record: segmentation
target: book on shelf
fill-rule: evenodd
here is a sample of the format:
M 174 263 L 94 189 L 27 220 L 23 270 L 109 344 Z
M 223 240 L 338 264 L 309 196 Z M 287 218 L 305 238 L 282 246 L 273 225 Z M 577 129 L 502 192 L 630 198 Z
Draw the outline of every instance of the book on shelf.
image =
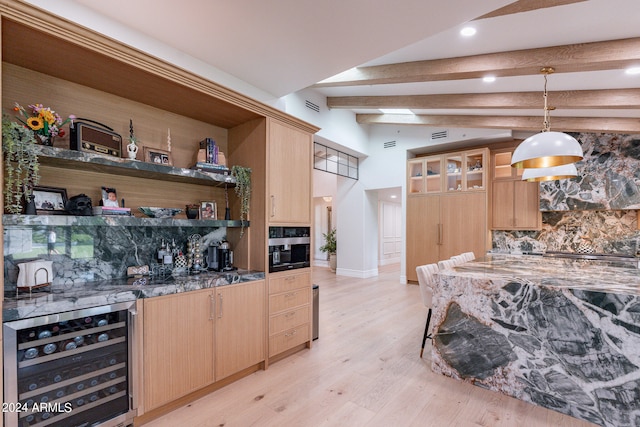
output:
M 196 162 L 192 169 L 196 169 L 201 170 L 206 172 L 210 172 L 224 174 L 229 174 L 230 170 L 226 166 L 205 162 Z
M 219 148 L 216 144 L 214 138 L 206 138 L 200 142 L 199 147 L 205 150 L 205 163 L 218 164 L 218 158 Z
M 119 216 L 117 215 L 126 216 L 131 216 L 131 208 L 121 207 L 101 206 L 93 207 L 93 215 L 114 216 Z

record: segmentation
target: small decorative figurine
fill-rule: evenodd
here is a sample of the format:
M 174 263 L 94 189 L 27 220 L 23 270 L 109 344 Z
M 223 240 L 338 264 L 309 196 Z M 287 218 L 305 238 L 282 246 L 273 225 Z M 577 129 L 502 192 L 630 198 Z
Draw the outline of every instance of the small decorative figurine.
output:
M 138 148 L 136 144 L 136 139 L 134 135 L 132 120 L 130 118 L 130 134 L 129 139 L 130 143 L 127 146 L 127 150 L 129 159 L 134 160 L 136 160 L 137 152 L 138 152 Z

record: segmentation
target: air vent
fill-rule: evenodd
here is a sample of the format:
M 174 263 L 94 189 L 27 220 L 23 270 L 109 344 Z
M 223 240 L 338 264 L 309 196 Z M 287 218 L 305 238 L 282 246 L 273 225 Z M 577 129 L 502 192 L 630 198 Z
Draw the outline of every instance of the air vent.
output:
M 444 131 L 433 132 L 431 135 L 431 140 L 443 139 L 448 137 L 448 130 L 442 130 Z
M 305 100 L 305 106 L 310 109 L 314 111 L 319 113 L 320 111 L 320 106 L 308 100 Z
M 385 149 L 390 148 L 394 148 L 396 146 L 396 142 L 395 140 L 393 141 L 384 142 L 383 146 Z

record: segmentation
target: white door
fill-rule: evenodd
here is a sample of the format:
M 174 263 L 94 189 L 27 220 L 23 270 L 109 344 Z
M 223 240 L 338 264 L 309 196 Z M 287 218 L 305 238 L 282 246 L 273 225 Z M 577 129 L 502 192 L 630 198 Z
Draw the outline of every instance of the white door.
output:
M 402 245 L 401 234 L 401 227 L 402 215 L 401 204 L 384 201 L 379 202 L 379 246 L 379 265 L 385 265 L 400 262 Z

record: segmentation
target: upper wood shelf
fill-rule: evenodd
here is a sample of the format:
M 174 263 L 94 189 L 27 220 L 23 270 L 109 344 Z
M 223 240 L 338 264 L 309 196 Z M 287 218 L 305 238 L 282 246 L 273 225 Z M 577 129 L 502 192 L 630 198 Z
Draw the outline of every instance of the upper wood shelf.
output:
M 235 187 L 235 180 L 231 175 L 215 174 L 191 169 L 187 169 L 139 161 L 101 155 L 72 150 L 37 145 L 40 164 L 67 168 L 135 177 L 219 187 Z

